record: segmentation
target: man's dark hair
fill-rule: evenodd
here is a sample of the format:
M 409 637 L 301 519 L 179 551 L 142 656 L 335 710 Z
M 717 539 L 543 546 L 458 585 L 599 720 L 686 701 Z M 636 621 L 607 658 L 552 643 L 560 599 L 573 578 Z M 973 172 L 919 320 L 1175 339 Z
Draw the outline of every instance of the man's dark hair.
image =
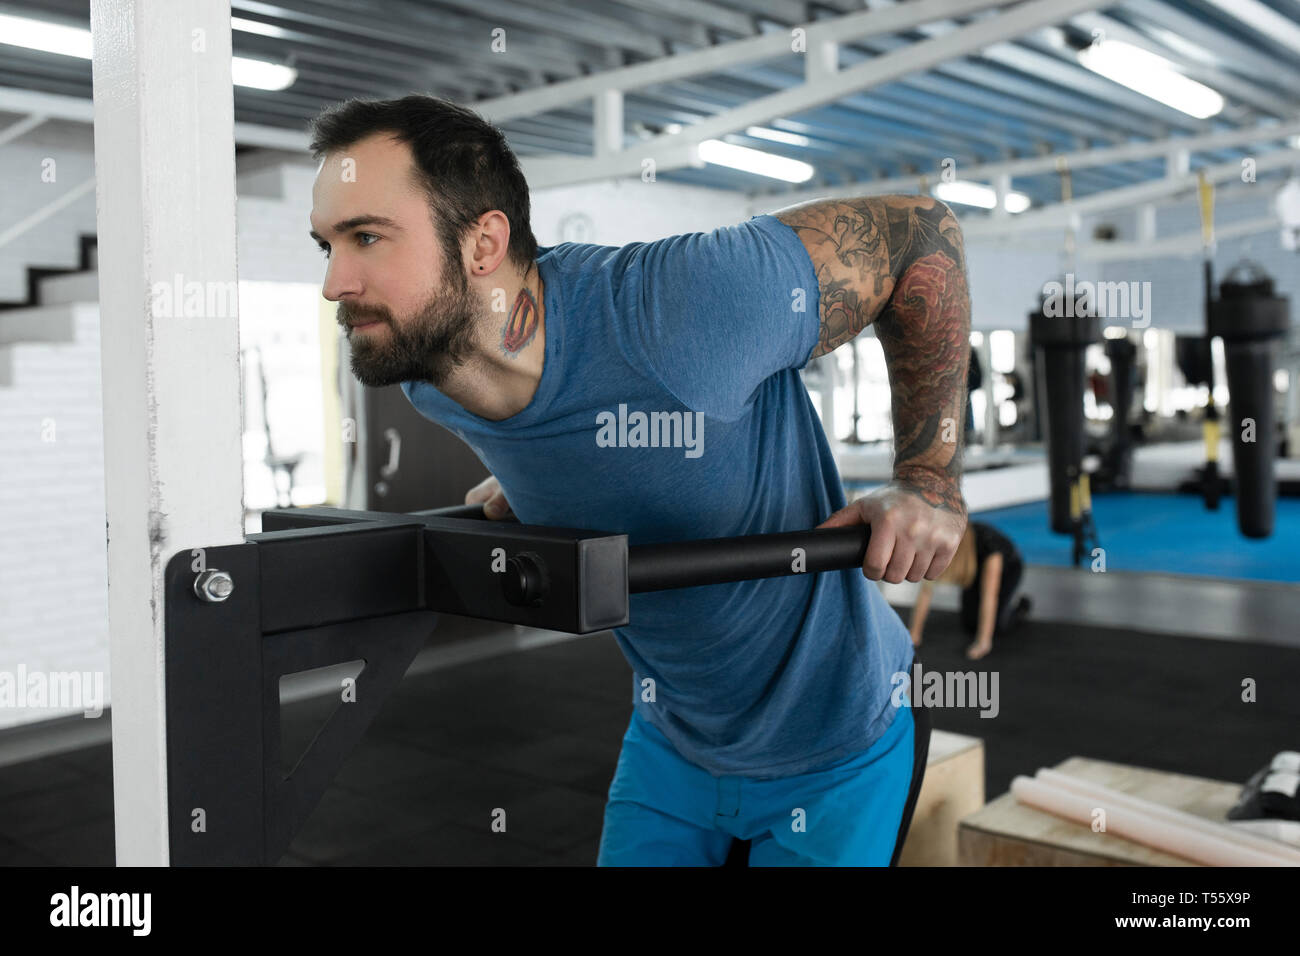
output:
M 433 222 L 449 264 L 459 261 L 460 243 L 469 227 L 485 212 L 499 209 L 509 220 L 510 236 L 507 253 L 509 260 L 526 271 L 535 260 L 539 246 L 531 230 L 529 189 L 521 168 L 503 133 L 474 111 L 438 97 L 414 93 L 401 98 L 386 100 L 348 99 L 321 112 L 310 122 L 311 150 L 315 160 L 348 147 L 376 133 L 387 132 L 408 146 L 414 158 L 417 187 L 425 193 L 433 212 Z

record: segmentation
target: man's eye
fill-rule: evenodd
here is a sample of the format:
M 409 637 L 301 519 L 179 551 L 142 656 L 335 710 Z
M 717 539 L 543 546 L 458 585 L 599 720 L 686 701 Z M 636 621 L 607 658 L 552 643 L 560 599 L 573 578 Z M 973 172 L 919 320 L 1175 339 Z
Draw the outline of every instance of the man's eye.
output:
M 376 240 L 382 238 L 374 234 L 366 233 L 357 233 L 356 236 L 359 244 L 364 248 L 374 244 L 372 243 L 363 243 L 359 241 L 363 238 L 368 237 Z M 327 260 L 330 255 L 330 249 L 327 243 L 318 243 L 318 247 Z

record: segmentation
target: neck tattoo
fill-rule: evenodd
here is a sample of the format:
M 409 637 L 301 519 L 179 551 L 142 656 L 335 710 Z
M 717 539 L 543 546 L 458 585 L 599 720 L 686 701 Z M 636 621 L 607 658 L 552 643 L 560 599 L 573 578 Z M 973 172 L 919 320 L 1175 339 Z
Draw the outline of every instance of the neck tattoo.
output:
M 503 327 L 501 344 L 504 353 L 514 358 L 534 339 L 539 323 L 539 312 L 537 302 L 531 289 L 526 285 L 521 288 L 507 321 Z

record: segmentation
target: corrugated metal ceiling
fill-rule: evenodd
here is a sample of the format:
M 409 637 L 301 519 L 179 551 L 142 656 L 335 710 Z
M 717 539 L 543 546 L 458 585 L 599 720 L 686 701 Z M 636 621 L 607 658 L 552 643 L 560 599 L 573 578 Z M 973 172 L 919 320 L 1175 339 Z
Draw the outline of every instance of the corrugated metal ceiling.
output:
M 1300 49 L 1292 36 L 1268 28 L 1268 12 L 1300 27 L 1300 0 L 1126 0 L 1099 12 L 1071 17 L 1060 26 L 1080 39 L 1097 30 L 1141 44 L 1213 86 L 1218 77 L 1229 107 L 1211 121 L 1194 119 L 1087 71 L 1060 42 L 1060 30 L 1040 30 L 770 125 L 809 137 L 807 146 L 790 146 L 737 134 L 729 140 L 813 163 L 818 186 L 933 169 L 948 155 L 960 164 L 1233 128 L 1300 115 Z M 234 54 L 293 65 L 299 78 L 287 91 L 234 89 L 236 121 L 297 130 L 323 105 L 349 96 L 386 97 L 421 89 L 468 104 L 521 90 L 869 8 L 894 5 L 892 0 L 821 0 L 817 4 L 780 0 L 302 0 L 232 0 L 233 16 L 264 25 L 273 36 L 236 30 Z M 802 56 L 785 58 L 627 92 L 624 109 L 628 140 L 699 119 L 804 81 Z M 89 98 L 92 66 L 85 60 L 0 45 L 0 85 Z M 519 154 L 591 153 L 592 111 L 588 103 L 502 124 Z M 1079 170 L 1072 175 L 1076 197 L 1162 175 L 1163 158 Z M 786 186 L 713 165 L 664 173 L 667 179 L 752 192 L 780 192 Z M 840 53 L 843 68 L 951 29 L 978 16 L 846 45 Z M 1 12 L 88 26 L 89 0 L 21 0 L 0 5 Z M 1055 173 L 1015 181 L 1038 203 L 1060 199 Z M 1242 150 L 1195 153 L 1190 166 L 1235 160 Z M 492 52 L 492 30 L 506 29 L 507 53 Z

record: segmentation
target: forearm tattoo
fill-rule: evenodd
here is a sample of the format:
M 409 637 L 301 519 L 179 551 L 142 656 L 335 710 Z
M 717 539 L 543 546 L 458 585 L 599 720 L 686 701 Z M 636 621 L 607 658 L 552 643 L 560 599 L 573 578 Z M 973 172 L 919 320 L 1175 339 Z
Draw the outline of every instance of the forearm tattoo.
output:
M 970 310 L 962 236 L 955 218 L 946 205 L 926 196 L 882 196 L 840 201 L 813 201 L 774 214 L 795 230 L 808 249 L 818 277 L 820 297 L 820 338 L 812 357 L 826 354 L 874 323 L 885 354 L 891 387 L 895 445 L 894 475 L 933 507 L 965 514 L 960 488 L 970 329 Z
M 526 286 L 520 290 L 510 314 L 502 329 L 502 350 L 512 357 L 517 356 L 533 339 L 537 330 L 539 321 L 539 312 L 533 292 Z

